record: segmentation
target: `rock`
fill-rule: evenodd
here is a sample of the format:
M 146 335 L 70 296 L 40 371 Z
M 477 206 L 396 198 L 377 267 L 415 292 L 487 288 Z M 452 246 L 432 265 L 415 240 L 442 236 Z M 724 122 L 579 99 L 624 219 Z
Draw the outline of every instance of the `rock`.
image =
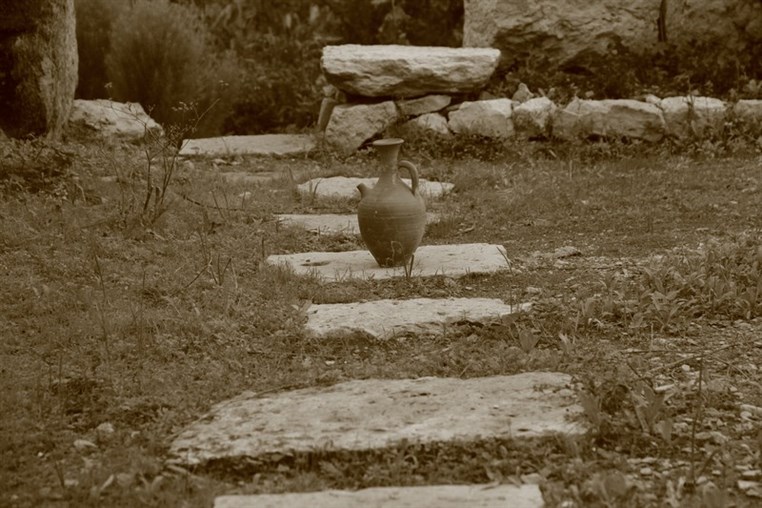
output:
M 428 113 L 412 119 L 400 126 L 402 134 L 406 137 L 427 137 L 431 135 L 445 137 L 450 137 L 452 134 L 449 127 L 447 119 L 439 113 Z
M 75 25 L 74 0 L 6 0 L 3 4 L 0 20 L 0 127 L 8 137 L 46 136 L 50 139 L 57 139 L 61 135 L 71 110 L 78 78 L 78 58 Z
M 439 111 L 450 105 L 452 98 L 447 95 L 428 95 L 426 96 L 414 99 L 400 100 L 396 102 L 400 115 L 404 117 L 422 115 Z
M 545 505 L 541 491 L 537 485 L 498 485 L 444 485 L 401 487 L 377 487 L 351 491 L 333 490 L 299 493 L 244 495 L 228 495 L 215 498 L 214 508 L 331 508 L 376 507 L 419 508 L 426 507 L 449 508 L 503 508 L 507 506 L 514 508 L 541 508 Z
M 743 124 L 749 127 L 758 126 L 762 123 L 762 100 L 740 100 L 732 107 L 732 115 Z
M 371 97 L 415 97 L 432 93 L 464 93 L 476 91 L 485 85 L 497 67 L 500 51 L 488 48 L 463 48 L 381 45 L 341 45 L 324 47 L 321 61 L 322 69 L 327 80 L 341 90 L 350 94 Z
M 515 130 L 518 134 L 527 138 L 542 137 L 546 137 L 550 134 L 551 119 L 556 107 L 554 103 L 546 97 L 536 97 L 514 106 L 512 114 L 512 119 Z
M 69 140 L 87 141 L 96 139 L 113 142 L 138 142 L 144 140 L 147 135 L 154 137 L 163 135 L 163 128 L 147 114 L 139 103 L 123 103 L 102 99 L 96 100 L 75 100 L 64 134 Z
M 308 134 L 265 134 L 263 135 L 244 135 L 194 139 L 183 140 L 179 155 L 184 156 L 215 157 L 226 157 L 238 155 L 247 156 L 285 156 L 302 155 L 310 152 L 315 148 L 316 144 L 314 137 Z
M 725 102 L 715 98 L 695 96 L 677 96 L 663 99 L 660 104 L 668 134 L 677 138 L 682 139 L 694 136 L 700 136 L 719 131 L 723 126 L 727 110 Z
M 343 155 L 349 155 L 361 147 L 364 142 L 385 130 L 397 121 L 398 117 L 397 109 L 393 101 L 387 101 L 376 104 L 360 104 L 354 105 L 344 104 L 335 106 L 325 131 L 325 142 Z
M 626 99 L 596 101 L 575 99 L 565 108 L 556 110 L 553 119 L 553 136 L 563 139 L 576 139 L 597 136 L 616 138 L 640 139 L 653 142 L 658 141 L 663 138 L 665 131 L 665 126 L 661 110 L 655 105 L 644 102 Z
M 502 50 L 504 65 L 524 61 L 539 54 L 547 61 L 547 70 L 575 63 L 589 61 L 623 46 L 634 51 L 651 50 L 658 38 L 659 2 L 654 0 L 602 0 L 571 4 L 564 0 L 539 0 L 530 2 L 515 0 L 469 0 L 464 3 L 463 47 L 494 47 Z M 666 2 L 667 37 L 670 42 L 684 48 L 695 41 L 707 41 L 722 40 L 727 47 L 740 48 L 762 41 L 762 9 L 759 3 L 746 0 L 694 0 L 690 2 Z
M 479 377 L 466 379 L 427 377 L 415 379 L 377 379 L 355 380 L 324 387 L 315 387 L 264 395 L 247 392 L 213 407 L 210 412 L 179 433 L 169 448 L 170 462 L 179 465 L 202 465 L 210 461 L 239 461 L 243 464 L 269 454 L 318 453 L 321 457 L 336 451 L 364 451 L 390 447 L 406 442 L 413 444 L 510 438 L 520 440 L 553 434 L 580 435 L 585 432 L 585 426 L 570 419 L 583 413 L 570 389 L 571 375 L 551 372 L 529 372 L 510 376 Z
M 514 126 L 512 120 L 512 100 L 503 98 L 483 101 L 463 102 L 458 109 L 449 113 L 449 128 L 457 134 L 473 135 L 494 138 L 507 138 L 514 135 Z
M 315 337 L 340 337 L 360 332 L 378 339 L 387 339 L 397 336 L 412 336 L 419 338 L 423 336 L 441 334 L 444 324 L 455 322 L 485 323 L 521 311 L 528 311 L 532 304 L 511 305 L 505 304 L 502 300 L 493 298 L 448 298 L 442 299 L 416 298 L 404 300 L 376 300 L 358 303 L 322 304 L 312 305 L 307 312 L 308 319 L 305 329 Z
M 415 253 L 412 273 L 412 277 L 435 276 L 457 277 L 477 273 L 492 273 L 508 269 L 509 265 L 504 247 L 494 244 L 477 243 L 477 244 L 430 245 L 420 246 Z M 380 268 L 368 250 L 363 250 L 339 252 L 308 252 L 292 254 L 272 255 L 265 260 L 267 264 L 287 267 L 297 274 L 315 276 L 326 282 L 344 280 L 349 278 L 372 279 L 377 280 L 405 276 L 404 268 Z
M 516 92 L 512 95 L 512 100 L 519 103 L 523 103 L 533 98 L 534 94 L 530 91 L 526 84 L 520 83 Z

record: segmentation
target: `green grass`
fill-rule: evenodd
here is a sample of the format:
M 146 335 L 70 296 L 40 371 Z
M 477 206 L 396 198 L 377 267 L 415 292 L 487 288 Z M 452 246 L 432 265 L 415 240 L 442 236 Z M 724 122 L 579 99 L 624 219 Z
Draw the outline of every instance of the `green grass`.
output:
M 363 248 L 357 237 L 316 235 L 276 223 L 273 213 L 352 213 L 354 204 L 337 200 L 323 205 L 297 195 L 287 175 L 373 175 L 372 156 L 359 155 L 342 162 L 323 154 L 313 158 L 245 161 L 222 170 L 277 171 L 285 176 L 266 185 L 227 185 L 206 162 L 177 166 L 158 213 L 146 208 L 146 164 L 140 149 L 14 143 L 0 148 L 9 169 L 2 177 L 0 248 L 0 434 L 0 504 L 23 506 L 209 506 L 215 495 L 232 492 L 275 492 L 388 485 L 507 481 L 537 472 L 550 507 L 569 499 L 585 506 L 656 506 L 671 496 L 676 506 L 720 506 L 723 499 L 742 507 L 754 504 L 736 488 L 742 469 L 762 468 L 758 422 L 739 418 L 739 403 L 762 406 L 759 380 L 762 303 L 761 166 L 759 154 L 712 155 L 616 145 L 459 146 L 433 151 L 421 146 L 405 154 L 426 178 L 455 182 L 454 194 L 429 206 L 443 218 L 429 228 L 423 243 L 503 243 L 513 264 L 511 272 L 451 280 L 440 277 L 323 284 L 262 263 L 267 254 Z M 349 379 L 436 376 L 475 377 L 544 369 L 564 371 L 576 377 L 593 430 L 581 440 L 548 439 L 528 444 L 505 442 L 406 444 L 377 452 L 316 454 L 262 462 L 253 468 L 229 462 L 189 472 L 165 468 L 164 457 L 172 436 L 216 403 L 246 390 L 263 391 L 330 384 Z M 412 297 L 491 296 L 513 303 L 534 300 L 533 312 L 483 326 L 449 325 L 438 336 L 376 342 L 362 335 L 315 340 L 302 333 L 305 304 Z M 559 260 L 545 254 L 568 244 L 579 248 L 584 256 Z M 729 438 L 720 444 L 701 436 L 712 430 Z M 644 464 L 660 474 L 641 475 Z M 161 163 L 152 177 L 161 179 Z

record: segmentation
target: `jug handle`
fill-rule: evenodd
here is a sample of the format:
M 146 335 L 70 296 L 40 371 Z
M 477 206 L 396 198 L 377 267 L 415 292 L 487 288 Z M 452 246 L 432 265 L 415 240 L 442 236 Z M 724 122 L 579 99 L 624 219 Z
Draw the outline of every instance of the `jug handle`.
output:
M 398 167 L 402 167 L 408 170 L 411 178 L 412 188 L 412 192 L 414 195 L 417 191 L 419 182 L 418 179 L 418 172 L 416 166 L 412 163 L 403 159 L 398 162 Z

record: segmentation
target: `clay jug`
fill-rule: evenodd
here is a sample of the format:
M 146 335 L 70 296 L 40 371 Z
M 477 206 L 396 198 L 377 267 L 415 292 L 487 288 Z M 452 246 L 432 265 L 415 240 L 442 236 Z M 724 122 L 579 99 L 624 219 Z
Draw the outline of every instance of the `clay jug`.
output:
M 395 138 L 377 140 L 372 144 L 378 151 L 381 170 L 381 175 L 372 189 L 363 184 L 357 185 L 362 197 L 358 209 L 358 219 L 361 235 L 368 249 L 381 267 L 403 266 L 407 264 L 420 243 L 425 230 L 426 212 L 424 200 L 420 194 L 417 168 L 410 161 L 398 160 L 400 148 L 404 140 Z M 398 173 L 398 168 L 404 168 L 410 173 L 412 188 L 402 181 Z

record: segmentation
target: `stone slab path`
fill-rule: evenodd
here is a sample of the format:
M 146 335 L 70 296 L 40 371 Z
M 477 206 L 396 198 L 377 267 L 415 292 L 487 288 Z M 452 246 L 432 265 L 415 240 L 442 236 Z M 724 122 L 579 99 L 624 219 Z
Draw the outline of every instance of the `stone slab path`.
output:
M 503 245 L 477 243 L 472 244 L 438 245 L 421 246 L 416 250 L 412 276 L 427 276 L 444 275 L 452 277 L 462 276 L 469 273 L 492 273 L 509 268 Z M 342 281 L 350 278 L 373 279 L 385 279 L 405 275 L 403 267 L 380 268 L 368 250 L 340 252 L 311 252 L 268 256 L 266 260 L 267 264 L 288 266 L 298 275 L 315 275 L 326 281 Z
M 221 137 L 193 139 L 184 140 L 179 154 L 180 156 L 219 157 L 239 155 L 279 156 L 300 155 L 307 153 L 314 149 L 316 145 L 314 136 L 306 134 L 266 134 L 260 135 L 225 136 Z
M 360 194 L 356 187 L 362 183 L 370 187 L 374 186 L 378 179 L 377 177 L 369 178 L 334 176 L 336 177 L 316 178 L 298 185 L 298 191 L 305 195 L 313 195 L 317 198 L 348 199 L 360 199 Z M 435 199 L 439 198 L 454 188 L 454 184 L 446 182 L 436 182 L 421 178 L 419 181 L 419 189 L 424 198 L 431 199 Z M 405 178 L 401 178 L 406 184 L 411 185 L 411 181 Z
M 442 332 L 445 324 L 459 321 L 482 322 L 499 319 L 504 316 L 517 312 L 531 310 L 531 304 L 527 303 L 513 306 L 506 304 L 501 299 L 487 298 L 447 298 L 441 299 L 417 298 L 406 300 L 398 300 L 388 299 L 357 303 L 337 304 L 317 304 L 310 307 L 307 312 L 308 320 L 305 327 L 308 332 L 317 337 L 342 336 L 358 332 L 365 333 L 377 339 L 387 339 L 399 335 L 421 337 Z
M 235 496 L 222 496 L 215 499 L 214 508 L 355 508 L 359 507 L 380 508 L 539 508 L 545 505 L 539 488 L 535 485 L 523 485 L 519 486 L 507 485 L 438 485 L 415 487 L 385 487 L 371 488 L 355 491 L 328 490 L 320 492 Z
M 522 438 L 542 436 L 552 433 L 578 434 L 584 432 L 584 427 L 572 419 L 581 415 L 581 408 L 576 402 L 569 375 L 549 372 L 530 372 L 522 374 L 464 379 L 428 377 L 413 379 L 378 379 L 349 381 L 328 387 L 315 387 L 262 396 L 248 392 L 213 407 L 209 413 L 181 432 L 171 444 L 169 454 L 173 463 L 185 465 L 199 465 L 215 459 L 244 459 L 271 453 L 376 449 L 394 446 L 404 441 L 425 443 L 459 440 L 465 441 L 492 438 Z
M 324 234 L 333 234 L 337 233 L 356 234 L 360 233 L 356 214 L 281 214 L 275 216 L 281 223 L 298 225 L 303 227 L 309 231 Z M 432 212 L 427 212 L 427 223 L 437 222 L 439 215 Z

